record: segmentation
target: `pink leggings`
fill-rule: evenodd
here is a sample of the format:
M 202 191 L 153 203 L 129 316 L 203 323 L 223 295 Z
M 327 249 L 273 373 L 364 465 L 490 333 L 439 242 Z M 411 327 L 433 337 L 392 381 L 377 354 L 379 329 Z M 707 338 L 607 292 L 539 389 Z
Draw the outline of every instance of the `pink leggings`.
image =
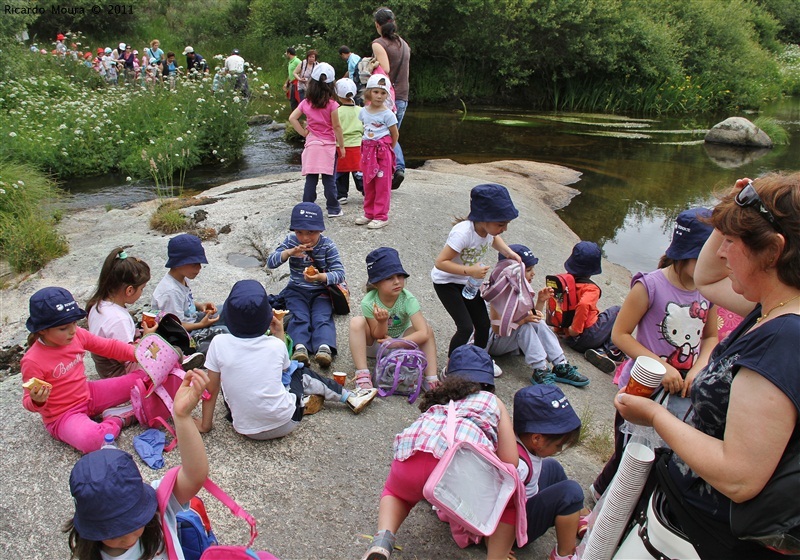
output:
M 430 453 L 419 451 L 404 461 L 393 460 L 381 497 L 389 495 L 402 501 L 409 511 L 420 501 L 424 499 L 423 487 L 440 460 Z M 516 525 L 516 507 L 512 498 L 499 520 L 510 525 Z
M 88 400 L 63 413 L 59 418 L 44 426 L 54 438 L 69 444 L 83 453 L 87 453 L 100 449 L 103 443 L 105 434 L 111 433 L 116 439 L 120 432 L 122 424 L 120 419 L 116 417 L 110 417 L 98 422 L 92 419 L 107 409 L 121 404 L 130 400 L 130 391 L 137 379 L 147 379 L 147 374 L 142 370 L 137 370 L 123 376 L 92 381 L 88 381 L 89 395 Z

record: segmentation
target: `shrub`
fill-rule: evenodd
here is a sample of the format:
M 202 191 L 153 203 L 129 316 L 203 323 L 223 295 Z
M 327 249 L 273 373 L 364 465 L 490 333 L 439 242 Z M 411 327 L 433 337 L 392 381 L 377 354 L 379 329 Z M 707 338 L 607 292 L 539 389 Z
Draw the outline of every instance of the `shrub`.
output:
M 760 116 L 752 122 L 755 126 L 761 129 L 768 135 L 775 145 L 785 145 L 789 144 L 789 135 L 786 129 L 773 117 Z

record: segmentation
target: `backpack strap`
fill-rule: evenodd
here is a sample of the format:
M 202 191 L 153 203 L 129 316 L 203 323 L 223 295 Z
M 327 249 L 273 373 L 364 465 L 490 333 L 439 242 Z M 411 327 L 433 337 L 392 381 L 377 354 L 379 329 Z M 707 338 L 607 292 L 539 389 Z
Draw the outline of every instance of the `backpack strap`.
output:
M 533 471 L 532 462 L 526 448 L 518 441 L 517 443 L 519 459 L 523 461 L 527 465 L 528 469 L 528 473 L 523 482 L 524 487 L 532 480 L 533 475 Z

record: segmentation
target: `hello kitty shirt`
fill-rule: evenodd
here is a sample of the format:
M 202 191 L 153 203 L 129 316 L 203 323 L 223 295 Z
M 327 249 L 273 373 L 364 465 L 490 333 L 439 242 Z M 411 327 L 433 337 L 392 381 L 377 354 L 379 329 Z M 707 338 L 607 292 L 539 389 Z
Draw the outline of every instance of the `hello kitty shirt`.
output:
M 637 325 L 635 338 L 638 342 L 663 359 L 684 375 L 693 365 L 699 353 L 701 340 L 711 303 L 696 290 L 689 291 L 676 288 L 667 278 L 662 268 L 648 273 L 636 273 L 631 282 L 631 288 L 639 281 L 646 288 L 650 304 L 648 310 Z M 633 360 L 628 359 L 623 366 L 617 381 L 620 388 L 624 387 L 629 381 Z

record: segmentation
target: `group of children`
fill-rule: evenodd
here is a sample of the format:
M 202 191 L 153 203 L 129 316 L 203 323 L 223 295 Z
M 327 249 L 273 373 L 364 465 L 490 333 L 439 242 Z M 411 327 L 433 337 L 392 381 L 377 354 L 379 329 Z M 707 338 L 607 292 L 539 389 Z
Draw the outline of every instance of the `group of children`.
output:
M 576 443 L 581 423 L 556 381 L 583 388 L 589 380 L 568 363 L 556 335 L 544 321 L 544 307 L 553 294 L 550 286 L 536 290 L 536 305 L 510 334 L 502 337 L 492 323 L 499 313 L 477 295 L 471 298 L 462 292 L 469 277 L 484 279 L 489 247 L 524 266 L 526 282 L 532 284 L 538 260 L 526 245 L 508 245 L 501 236 L 518 213 L 505 186 L 487 183 L 472 188 L 469 215 L 454 225 L 431 273 L 435 291 L 456 326 L 442 374 L 438 373 L 435 337 L 414 296 L 405 288 L 407 273 L 396 250 L 382 246 L 366 255 L 368 290 L 361 302 L 362 315 L 350 320 L 350 348 L 355 368 L 355 389 L 350 390 L 309 368 L 312 355 L 319 366 L 329 367 L 338 349 L 328 286 L 344 283 L 345 271 L 336 245 L 326 235 L 322 209 L 310 200 L 292 208 L 289 233 L 267 260 L 270 269 L 289 261 L 290 281 L 276 299 L 255 279 L 236 282 L 223 306 L 196 302 L 189 284 L 208 261 L 199 238 L 184 233 L 169 240 L 167 272 L 153 292 L 151 308 L 174 315 L 205 354 L 205 371 L 188 362 L 186 379 L 175 397 L 174 417 L 184 467 L 173 496 L 182 504 L 198 490 L 208 469 L 199 433 L 212 430 L 215 404 L 221 390 L 235 431 L 257 441 L 282 437 L 296 430 L 304 414 L 313 413 L 325 402 L 341 402 L 358 414 L 376 397 L 367 360 L 384 340 L 403 338 L 417 344 L 428 359 L 419 419 L 395 438 L 394 459 L 380 502 L 377 533 L 364 559 L 389 558 L 398 528 L 422 495 L 423 485 L 448 446 L 443 433 L 448 402 L 453 401 L 458 412 L 456 437 L 490 448 L 505 462 L 516 466 L 524 486 L 529 539 L 533 541 L 554 525 L 558 541 L 549 558 L 574 558 L 576 541 L 586 531 L 583 491 L 551 456 Z M 43 382 L 24 390 L 23 406 L 40 414 L 49 434 L 88 455 L 76 464 L 70 483 L 77 510 L 68 530 L 75 558 L 89 558 L 95 549 L 110 555 L 140 547 L 144 558 L 153 558 L 163 538 L 160 525 L 152 529 L 151 489 L 140 483 L 116 484 L 88 480 L 99 472 L 126 471 L 132 479 L 139 475 L 129 454 L 100 448 L 106 434 L 116 435 L 134 420 L 129 400 L 132 385 L 147 376 L 136 364 L 133 345 L 139 336 L 157 330 L 146 325 L 139 332 L 125 306 L 136 303 L 150 277 L 149 265 L 118 247 L 106 257 L 95 292 L 87 303 L 89 331 L 75 324 L 87 315 L 65 288 L 43 288 L 30 298 L 29 347 L 21 363 L 24 382 L 37 378 Z M 630 358 L 615 369 L 623 387 L 633 359 L 646 354 L 667 363 L 664 390 L 685 397 L 694 374 L 703 366 L 716 339 L 716 309 L 696 291 L 692 277 L 697 255 L 710 231 L 701 209 L 681 213 L 670 247 L 656 272 L 636 275 L 622 308 L 598 312 L 599 290 L 589 277 L 600 272 L 600 251 L 593 243 L 579 242 L 564 266 L 579 285 L 580 306 L 564 342 L 617 363 L 623 352 Z M 493 392 L 499 370 L 490 357 L 521 352 L 531 370 L 531 384 L 515 394 L 513 418 Z M 495 533 L 487 538 L 488 558 L 507 558 L 514 542 L 517 511 L 510 502 Z M 604 491 L 617 468 L 624 441 L 617 433 L 615 455 L 589 490 L 596 495 Z M 149 504 L 134 520 L 124 518 L 115 505 L 123 498 Z M 101 379 L 89 381 L 84 373 L 84 351 L 92 352 Z M 195 425 L 190 416 L 206 388 L 212 397 L 202 403 L 201 419 Z M 90 506 L 100 502 L 113 504 L 94 515 Z M 273 305 L 288 311 L 287 320 L 275 313 Z
M 302 157 L 302 173 L 305 177 L 303 202 L 315 202 L 317 195 L 316 188 L 321 176 L 328 218 L 344 216 L 342 205 L 348 203 L 349 185 L 349 173 L 353 174 L 355 185 L 364 195 L 363 214 L 354 220 L 355 225 L 364 225 L 369 229 L 379 229 L 388 225 L 392 185 L 396 162 L 394 149 L 399 139 L 398 125 L 391 81 L 386 75 L 378 72 L 370 76 L 364 91 L 365 107 L 356 106 L 357 85 L 351 78 L 343 78 L 335 82 L 334 68 L 323 61 L 314 65 L 307 83 L 303 99 L 289 117 L 289 121 L 297 133 L 306 139 Z M 305 127 L 299 120 L 305 115 Z

